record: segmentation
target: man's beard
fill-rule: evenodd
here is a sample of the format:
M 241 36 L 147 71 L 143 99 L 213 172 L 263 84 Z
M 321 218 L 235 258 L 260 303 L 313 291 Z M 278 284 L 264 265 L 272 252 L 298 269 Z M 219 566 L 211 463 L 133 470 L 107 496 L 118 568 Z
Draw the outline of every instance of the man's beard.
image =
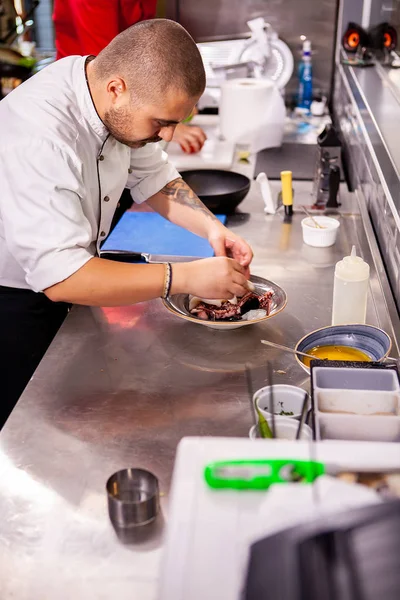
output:
M 133 149 L 137 149 L 143 147 L 149 143 L 155 143 L 163 140 L 158 136 L 153 136 L 147 139 L 135 140 L 130 140 L 120 133 L 123 126 L 131 117 L 126 107 L 118 109 L 112 109 L 106 112 L 103 118 L 103 122 L 110 133 L 117 141 Z

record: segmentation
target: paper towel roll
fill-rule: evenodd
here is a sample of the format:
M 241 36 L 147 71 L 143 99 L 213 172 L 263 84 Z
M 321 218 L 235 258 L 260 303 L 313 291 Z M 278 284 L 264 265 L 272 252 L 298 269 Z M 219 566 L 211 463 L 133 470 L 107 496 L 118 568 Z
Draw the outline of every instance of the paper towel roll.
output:
M 224 82 L 221 88 L 221 98 L 219 110 L 221 135 L 227 140 L 237 143 L 250 144 L 254 152 L 269 147 L 281 146 L 285 117 L 285 108 L 283 100 L 273 81 L 253 79 L 248 79 L 235 79 Z

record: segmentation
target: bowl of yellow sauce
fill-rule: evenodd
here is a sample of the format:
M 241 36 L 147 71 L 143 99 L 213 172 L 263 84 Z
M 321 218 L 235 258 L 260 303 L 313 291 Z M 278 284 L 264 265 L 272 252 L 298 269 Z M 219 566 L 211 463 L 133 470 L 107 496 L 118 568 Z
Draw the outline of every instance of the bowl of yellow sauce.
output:
M 356 324 L 352 325 L 339 325 L 324 327 L 308 334 L 297 343 L 296 350 L 309 354 L 317 359 L 323 359 L 339 361 L 366 362 L 372 361 L 379 362 L 389 355 L 392 345 L 391 339 L 385 331 L 370 325 Z M 302 368 L 309 372 L 311 358 L 296 355 L 296 359 Z

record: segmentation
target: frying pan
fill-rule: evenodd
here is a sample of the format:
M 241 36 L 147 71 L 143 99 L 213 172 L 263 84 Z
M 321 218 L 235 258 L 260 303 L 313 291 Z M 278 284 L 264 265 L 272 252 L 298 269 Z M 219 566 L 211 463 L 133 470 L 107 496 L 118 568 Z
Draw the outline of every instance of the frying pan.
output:
M 208 169 L 202 170 L 189 170 L 181 172 L 181 176 L 185 182 L 189 185 L 207 207 L 213 212 L 219 214 L 231 214 L 247 195 L 250 187 L 250 179 L 243 175 L 238 173 L 228 171 Z

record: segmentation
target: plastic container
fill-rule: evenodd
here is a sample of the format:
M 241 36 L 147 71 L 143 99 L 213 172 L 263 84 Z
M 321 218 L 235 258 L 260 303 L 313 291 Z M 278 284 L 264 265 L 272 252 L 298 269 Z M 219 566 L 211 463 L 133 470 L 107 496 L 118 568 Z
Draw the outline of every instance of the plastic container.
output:
M 318 224 L 322 226 L 321 228 L 317 227 L 314 223 L 312 219 L 308 217 L 302 220 L 303 242 L 308 245 L 315 247 L 329 247 L 334 245 L 336 241 L 338 230 L 340 226 L 340 222 L 336 219 L 330 217 L 320 216 L 313 217 Z
M 328 367 L 313 367 L 312 372 L 312 380 L 314 400 L 318 411 L 331 414 L 335 413 L 367 415 L 376 416 L 380 415 L 393 416 L 400 415 L 400 388 L 397 374 L 394 369 L 375 369 Z
M 306 391 L 299 387 L 283 384 L 273 385 L 274 413 L 279 416 L 283 416 L 296 419 L 300 418 L 305 395 Z M 271 386 L 266 386 L 256 391 L 252 400 L 266 419 L 270 418 L 271 412 Z M 307 411 L 309 408 L 310 402 L 308 397 L 307 404 Z M 282 411 L 286 414 L 281 415 Z
M 297 420 L 285 417 L 275 416 L 275 425 L 276 437 L 275 439 L 296 441 L 296 436 L 299 423 Z M 301 429 L 300 440 L 311 440 L 313 436 L 312 430 L 307 424 L 303 424 Z M 249 439 L 254 439 L 259 438 L 258 432 L 256 427 L 254 424 L 249 431 Z M 268 418 L 268 422 L 272 430 L 272 420 Z M 263 438 L 267 441 L 274 441 L 269 438 Z
M 393 368 L 372 367 L 368 369 L 363 362 L 358 367 L 334 366 L 313 366 L 312 371 L 312 384 L 315 418 L 315 428 L 317 440 L 344 440 L 394 442 L 400 442 L 400 388 L 397 370 Z
M 362 258 L 357 256 L 355 246 L 353 246 L 350 256 L 346 256 L 336 264 L 334 282 L 333 304 L 332 315 L 332 325 L 353 324 L 365 324 L 366 316 L 368 290 L 370 270 L 369 266 Z
M 329 414 L 316 411 L 316 429 L 317 439 L 325 440 L 329 439 L 340 440 L 366 441 L 387 442 L 400 442 L 400 417 L 396 416 L 382 416 Z
M 298 99 L 297 106 L 305 111 L 309 112 L 313 98 L 313 78 L 312 73 L 311 50 L 311 41 L 306 39 L 303 43 L 303 50 L 302 59 L 299 65 L 298 74 L 299 83 L 298 92 Z

